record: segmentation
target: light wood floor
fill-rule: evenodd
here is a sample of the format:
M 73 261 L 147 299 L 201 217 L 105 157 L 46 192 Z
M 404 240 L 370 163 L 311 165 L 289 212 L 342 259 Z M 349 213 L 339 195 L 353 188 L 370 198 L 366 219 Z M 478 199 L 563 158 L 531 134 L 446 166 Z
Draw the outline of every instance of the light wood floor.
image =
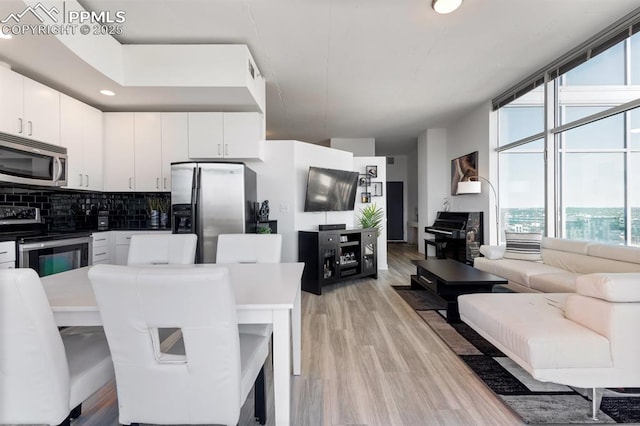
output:
M 322 296 L 304 293 L 302 299 L 302 376 L 292 377 L 292 424 L 297 426 L 318 425 L 516 425 L 523 424 L 466 366 L 392 289 L 391 285 L 409 285 L 410 274 L 416 273 L 409 260 L 421 258 L 415 246 L 393 242 L 388 248 L 389 271 L 380 271 L 378 279 L 360 279 L 323 288 Z M 118 425 L 115 385 L 111 383 L 83 404 L 83 415 L 72 425 Z M 251 395 L 242 411 L 239 425 L 258 425 L 253 419 Z M 271 371 L 267 371 L 270 408 L 269 425 L 274 425 Z

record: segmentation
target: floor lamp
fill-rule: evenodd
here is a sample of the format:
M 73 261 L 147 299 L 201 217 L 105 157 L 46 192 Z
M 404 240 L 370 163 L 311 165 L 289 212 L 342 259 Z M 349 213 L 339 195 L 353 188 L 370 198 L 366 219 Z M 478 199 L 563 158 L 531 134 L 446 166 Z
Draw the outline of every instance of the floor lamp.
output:
M 458 182 L 457 189 L 457 194 L 477 194 L 481 193 L 481 181 L 485 181 L 491 189 L 494 195 L 495 199 L 496 231 L 497 237 L 496 244 L 499 245 L 500 236 L 499 215 L 498 197 L 497 192 L 491 182 L 487 179 L 483 177 L 479 176 L 471 176 L 469 181 L 464 181 Z

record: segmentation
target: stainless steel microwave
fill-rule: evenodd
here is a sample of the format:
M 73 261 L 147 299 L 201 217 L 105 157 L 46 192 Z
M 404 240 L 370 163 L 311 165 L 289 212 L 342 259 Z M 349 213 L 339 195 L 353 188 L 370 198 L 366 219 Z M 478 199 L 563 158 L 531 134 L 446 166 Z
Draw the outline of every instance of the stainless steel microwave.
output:
M 65 186 L 67 182 L 67 148 L 31 140 L 6 134 L 0 132 L 0 182 L 49 186 Z

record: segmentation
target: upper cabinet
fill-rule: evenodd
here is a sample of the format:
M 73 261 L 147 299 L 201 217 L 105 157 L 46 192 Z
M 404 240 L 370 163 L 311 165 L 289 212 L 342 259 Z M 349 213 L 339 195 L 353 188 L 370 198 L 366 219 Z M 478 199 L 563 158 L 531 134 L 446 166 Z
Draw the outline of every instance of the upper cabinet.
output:
M 264 121 L 262 114 L 255 112 L 248 112 L 226 113 L 217 112 L 213 113 L 189 113 L 189 157 L 193 159 L 208 159 L 263 160 Z
M 27 138 L 54 144 L 60 144 L 60 93 L 48 87 L 14 72 L 9 69 L 0 67 L 0 131 Z
M 198 112 L 196 113 L 188 113 L 188 152 L 190 158 L 223 158 L 224 141 L 223 120 L 223 113 L 219 112 Z
M 134 113 L 121 113 L 103 113 L 104 155 L 104 190 L 109 191 L 135 191 L 134 174 Z
M 161 113 L 134 113 L 134 187 L 136 191 L 152 192 L 161 190 L 162 171 L 161 126 Z
M 60 94 L 60 143 L 67 148 L 68 188 L 91 190 L 103 190 L 103 142 L 102 129 L 103 125 L 102 112 L 66 95 Z
M 188 121 L 188 113 L 162 113 L 162 191 L 171 191 L 171 162 L 188 161 L 189 157 L 188 148 L 189 144 Z
M 104 113 L 104 142 L 105 160 L 104 165 L 105 191 L 141 191 L 150 192 L 171 190 L 171 162 L 188 161 L 188 127 L 187 113 Z

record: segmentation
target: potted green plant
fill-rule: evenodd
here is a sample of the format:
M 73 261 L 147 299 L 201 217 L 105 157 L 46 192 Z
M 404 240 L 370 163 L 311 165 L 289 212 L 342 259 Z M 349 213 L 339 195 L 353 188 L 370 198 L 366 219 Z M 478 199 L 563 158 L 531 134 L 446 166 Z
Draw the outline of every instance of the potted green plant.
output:
M 359 210 L 360 215 L 358 218 L 359 223 L 362 228 L 371 228 L 375 229 L 378 235 L 383 228 L 382 223 L 384 216 L 384 211 L 374 203 L 368 205 L 364 207 Z

